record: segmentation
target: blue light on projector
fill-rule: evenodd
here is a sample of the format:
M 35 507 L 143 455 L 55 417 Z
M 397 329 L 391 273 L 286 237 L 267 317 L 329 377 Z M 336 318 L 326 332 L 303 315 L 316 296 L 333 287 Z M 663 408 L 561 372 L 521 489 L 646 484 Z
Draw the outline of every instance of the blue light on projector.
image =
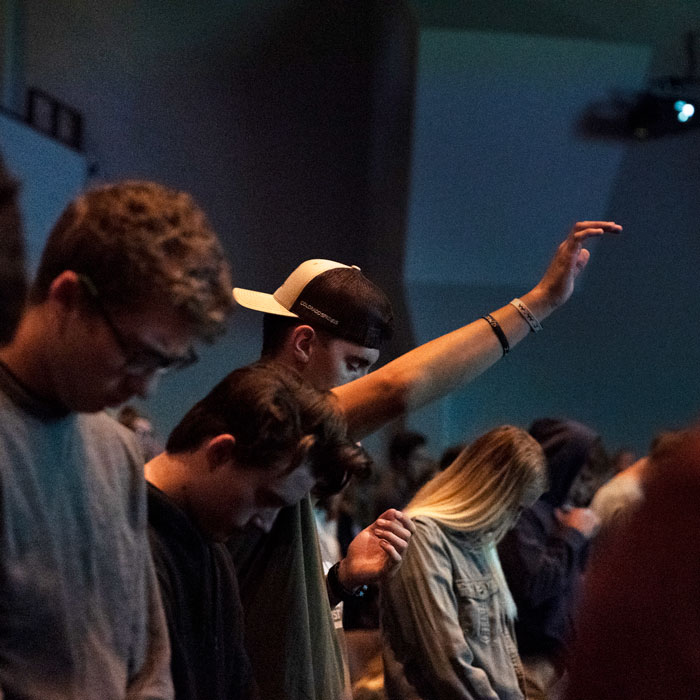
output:
M 677 100 L 674 105 L 674 109 L 678 112 L 677 117 L 678 121 L 685 123 L 694 115 L 695 111 L 695 107 L 691 104 L 682 100 Z

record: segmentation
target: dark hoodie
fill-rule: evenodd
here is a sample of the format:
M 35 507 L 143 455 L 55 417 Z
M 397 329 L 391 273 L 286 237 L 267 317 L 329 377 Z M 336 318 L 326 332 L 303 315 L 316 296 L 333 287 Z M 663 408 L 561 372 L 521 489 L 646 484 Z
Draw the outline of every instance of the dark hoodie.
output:
M 498 550 L 505 576 L 518 609 L 516 632 L 520 655 L 558 656 L 572 636 L 573 609 L 588 548 L 588 540 L 577 530 L 562 526 L 556 518 L 555 511 L 566 503 L 572 484 L 599 440 L 599 436 L 586 426 L 574 421 L 546 418 L 536 421 L 530 428 L 531 435 L 542 445 L 547 459 L 549 478 L 549 490 L 530 508 L 524 511 L 516 525 L 499 544 Z

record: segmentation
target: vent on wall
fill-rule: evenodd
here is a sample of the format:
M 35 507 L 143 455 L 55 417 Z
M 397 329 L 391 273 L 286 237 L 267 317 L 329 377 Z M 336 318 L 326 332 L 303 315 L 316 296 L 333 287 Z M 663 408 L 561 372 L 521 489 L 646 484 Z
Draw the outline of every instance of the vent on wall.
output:
M 45 92 L 35 88 L 30 88 L 27 93 L 26 114 L 26 122 L 34 128 L 56 139 L 66 145 L 77 150 L 82 150 L 82 115 L 76 110 L 66 105 Z

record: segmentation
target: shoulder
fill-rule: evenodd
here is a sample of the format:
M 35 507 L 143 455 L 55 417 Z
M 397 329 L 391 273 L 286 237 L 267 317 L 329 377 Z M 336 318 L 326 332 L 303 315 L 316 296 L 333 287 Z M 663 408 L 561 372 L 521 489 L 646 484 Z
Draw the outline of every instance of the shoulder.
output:
M 142 490 L 144 460 L 142 452 L 135 435 L 115 419 L 103 412 L 78 415 L 78 428 L 83 445 L 85 459 L 89 462 L 103 465 L 111 471 L 119 474 L 133 486 L 137 486 Z
M 206 572 L 210 556 L 210 545 L 199 533 L 183 512 L 173 504 L 167 496 L 151 484 L 147 484 L 148 494 L 148 536 L 153 560 L 164 600 L 171 604 L 173 600 L 183 598 L 185 590 L 196 589 L 201 585 Z
M 107 414 L 102 412 L 93 414 L 78 414 L 72 449 L 76 461 L 89 476 L 90 489 L 102 500 L 107 500 L 112 504 L 109 508 L 118 508 L 131 524 L 135 528 L 145 536 L 146 516 L 147 515 L 143 456 L 135 436 L 127 429 Z
M 412 519 L 417 531 L 412 535 L 412 541 L 421 541 L 433 542 L 445 540 L 446 535 L 442 527 L 434 520 L 427 516 L 419 516 Z
M 170 557 L 193 558 L 207 548 L 209 543 L 199 532 L 186 513 L 173 502 L 168 495 L 149 482 L 146 482 L 148 503 L 148 523 L 149 535 L 154 553 L 169 553 Z
M 399 573 L 405 568 L 407 573 L 412 567 L 436 570 L 446 567 L 452 568 L 453 553 L 455 546 L 450 536 L 450 531 L 428 516 L 420 516 L 413 519 L 416 530 L 412 537 L 401 568 L 399 569 Z
M 553 531 L 557 531 L 559 528 L 555 515 L 555 507 L 546 501 L 541 499 L 531 507 L 524 510 L 521 514 L 516 524 L 510 531 L 508 535 L 517 539 L 546 539 Z
M 88 414 L 78 414 L 81 429 L 86 436 L 106 442 L 109 447 L 118 446 L 126 451 L 133 452 L 140 457 L 140 452 L 137 439 L 133 432 L 121 424 L 114 418 L 105 412 L 99 412 Z

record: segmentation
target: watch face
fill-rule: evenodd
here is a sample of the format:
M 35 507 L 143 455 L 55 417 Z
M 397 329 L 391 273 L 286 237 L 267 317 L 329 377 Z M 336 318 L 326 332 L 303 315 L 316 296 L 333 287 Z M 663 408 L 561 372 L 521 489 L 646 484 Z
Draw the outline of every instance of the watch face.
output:
M 331 567 L 328 572 L 327 577 L 328 586 L 334 598 L 343 601 L 355 598 L 360 598 L 364 596 L 368 589 L 368 585 L 363 585 L 351 590 L 345 588 L 340 581 L 338 576 L 339 562 Z

